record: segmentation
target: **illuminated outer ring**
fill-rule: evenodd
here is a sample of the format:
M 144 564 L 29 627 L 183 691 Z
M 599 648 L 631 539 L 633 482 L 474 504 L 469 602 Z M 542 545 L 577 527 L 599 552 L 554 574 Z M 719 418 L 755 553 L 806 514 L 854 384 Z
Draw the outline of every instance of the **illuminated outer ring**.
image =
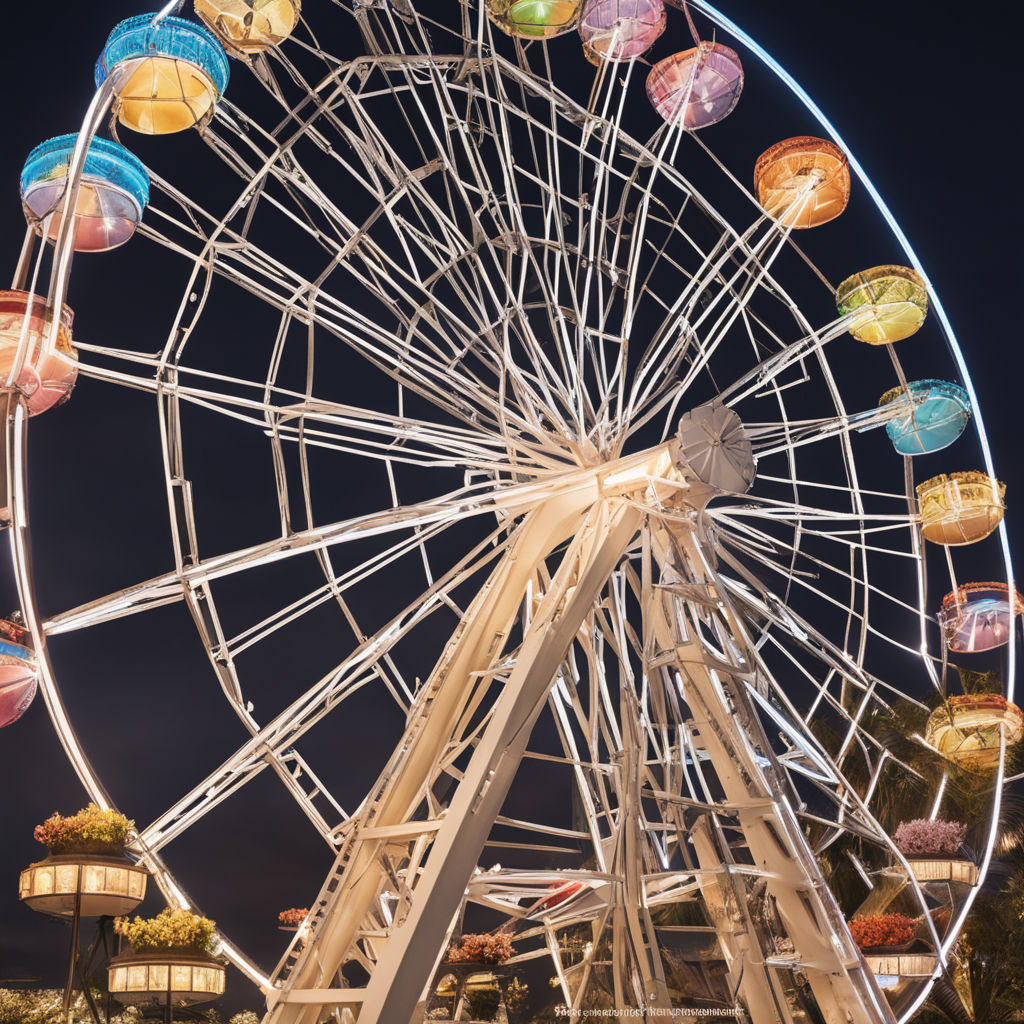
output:
M 40 687 L 56 729 L 72 765 L 93 800 L 105 807 L 110 805 L 102 785 L 90 765 L 72 727 L 55 682 L 34 597 L 26 499 L 27 488 L 25 410 L 20 404 L 8 422 L 12 468 L 12 524 L 9 534 L 16 576 L 25 608 L 26 619 L 35 640 L 40 669 Z M 828 136 L 847 154 L 850 168 L 875 203 L 904 252 L 907 264 L 914 267 L 928 281 L 918 258 L 881 197 L 834 127 L 792 77 L 757 43 L 704 0 L 693 0 L 694 5 L 718 26 L 744 45 L 778 77 L 800 100 Z M 89 108 L 67 173 L 71 186 L 65 199 L 65 210 L 73 208 L 89 142 L 105 116 L 118 75 L 117 68 L 99 87 Z M 972 404 L 985 467 L 990 476 L 995 476 L 990 448 L 978 407 L 976 395 L 953 331 L 939 299 L 929 287 L 933 307 Z M 53 306 L 62 302 L 66 292 L 73 241 L 70 217 L 64 217 L 55 249 L 50 299 Z M 187 906 L 190 901 L 163 864 L 159 851 L 138 850 L 171 905 Z M 1005 772 L 1005 749 L 1000 751 L 991 829 L 982 860 L 981 877 L 986 872 L 992 856 L 998 818 L 999 798 Z M 967 895 L 945 941 L 940 946 L 940 961 L 932 977 L 936 978 L 977 893 L 976 887 Z M 269 985 L 270 979 L 236 949 L 226 944 L 221 952 L 257 985 Z M 1008 585 L 1013 575 L 1005 524 L 998 527 Z M 1006 696 L 1013 700 L 1015 639 L 1011 633 L 1008 649 L 1010 662 Z M 152 20 L 158 23 L 178 5 L 172 0 Z M 904 1016 L 909 1017 L 926 998 L 928 985 Z M 927 651 L 923 644 L 921 652 L 927 663 Z
M 836 128 L 793 77 L 759 44 L 727 17 L 705 0 L 689 1 L 718 26 L 739 41 L 785 84 L 814 118 L 824 131 L 846 154 L 850 168 L 887 223 L 911 266 L 921 274 L 928 290 L 930 308 L 936 317 L 970 400 L 976 432 L 983 456 L 985 470 L 992 477 L 996 476 L 991 450 L 976 393 L 955 333 L 942 304 L 915 251 L 879 192 Z M 941 947 L 937 965 L 930 982 L 938 977 L 955 942 L 988 870 L 997 836 L 999 811 L 1005 774 L 1005 741 L 1001 748 L 991 813 L 991 827 L 979 870 L 979 884 L 966 895 L 957 918 L 953 920 Z M 1014 575 L 1005 520 L 997 528 L 1008 588 L 1014 588 Z M 1014 701 L 1016 632 L 1011 630 L 1008 646 L 1008 670 L 1005 682 L 1007 700 Z M 908 1020 L 925 1000 L 931 987 L 930 983 L 923 987 L 918 999 L 910 1006 L 902 1020 Z

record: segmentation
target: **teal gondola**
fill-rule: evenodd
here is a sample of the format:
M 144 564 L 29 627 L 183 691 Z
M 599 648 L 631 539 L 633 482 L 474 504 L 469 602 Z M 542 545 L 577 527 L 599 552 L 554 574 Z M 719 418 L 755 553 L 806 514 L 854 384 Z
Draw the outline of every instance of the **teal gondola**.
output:
M 909 397 L 902 387 L 893 388 L 881 397 L 879 406 L 893 405 L 893 418 L 886 424 L 886 431 L 898 454 L 914 456 L 937 451 L 950 446 L 965 430 L 971 414 L 970 404 L 966 390 L 957 384 L 935 379 L 927 379 L 908 383 Z
M 228 58 L 222 45 L 207 28 L 185 19 L 168 16 L 154 26 L 155 13 L 128 18 L 119 23 L 110 34 L 95 70 L 96 86 L 100 85 L 119 68 L 122 72 L 114 77 L 115 108 L 121 124 L 145 134 L 169 134 L 203 123 L 212 113 L 216 103 L 227 87 L 229 76 Z

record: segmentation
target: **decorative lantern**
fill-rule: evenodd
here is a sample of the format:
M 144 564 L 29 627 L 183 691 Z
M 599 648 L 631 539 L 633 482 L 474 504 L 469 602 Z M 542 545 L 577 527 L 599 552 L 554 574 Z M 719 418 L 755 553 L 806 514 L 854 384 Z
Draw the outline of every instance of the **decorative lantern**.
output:
M 72 917 L 75 913 L 75 903 L 79 901 L 79 915 L 86 917 L 123 915 L 134 909 L 144 899 L 148 871 L 124 857 L 82 853 L 51 854 L 20 873 L 19 898 L 34 910 L 53 916 Z
M 841 282 L 836 291 L 836 304 L 840 314 L 851 317 L 850 333 L 860 341 L 874 345 L 889 344 L 906 338 L 916 333 L 924 321 L 928 310 L 927 290 L 923 279 L 917 271 L 907 267 L 888 265 L 871 268 L 853 275 Z
M 891 389 L 880 397 L 879 407 L 888 406 L 892 416 L 886 427 L 886 431 L 898 454 L 913 456 L 938 451 L 953 443 L 965 430 L 971 414 L 970 403 L 965 389 L 955 383 L 929 379 L 908 384 L 909 395 L 901 385 Z
M 215 105 L 227 86 L 229 72 L 226 54 L 216 37 L 203 26 L 175 17 L 166 17 L 155 26 L 151 23 L 156 14 L 144 14 L 121 21 L 112 31 L 96 67 L 96 86 L 117 72 L 114 88 L 118 118 L 123 125 L 145 134 L 167 134 L 180 131 L 199 124 L 211 115 Z
M 168 951 L 164 952 L 132 953 L 119 956 L 111 960 L 108 971 L 108 988 L 112 996 L 123 1004 L 141 1004 L 145 1003 L 191 1005 L 212 1000 L 223 994 L 225 989 L 225 966 L 223 962 L 204 954 Z
M 571 30 L 578 21 L 583 0 L 486 0 L 486 11 L 491 21 L 507 34 L 527 38 L 550 38 Z
M 918 485 L 916 489 L 920 508 L 923 535 L 927 540 L 944 545 L 966 545 L 983 539 L 995 530 L 1003 518 L 1005 485 L 986 473 L 971 471 L 936 476 Z
M 919 882 L 925 884 L 933 883 L 956 884 L 971 886 L 976 885 L 978 880 L 978 867 L 973 861 L 961 859 L 913 858 L 908 857 L 907 860 L 914 878 Z
M 34 652 L 29 645 L 29 637 L 26 629 L 17 623 L 7 620 L 0 620 L 0 727 L 12 724 L 25 712 L 35 696 L 37 685 L 37 672 Z
M 5 380 L 13 369 L 23 333 L 27 343 L 21 368 L 15 384 L 26 397 L 28 413 L 32 417 L 68 399 L 78 372 L 77 354 L 71 344 L 73 313 L 65 304 L 62 309 L 54 346 L 50 347 L 52 312 L 43 298 L 20 290 L 0 290 L 0 378 Z
M 1001 737 L 1005 730 L 1006 746 L 1014 745 L 1024 737 L 1024 716 L 1016 705 L 997 694 L 980 694 L 951 697 L 928 717 L 925 740 L 950 761 L 971 772 L 983 774 L 993 770 L 998 766 Z
M 803 229 L 817 226 L 838 217 L 846 207 L 850 192 L 850 176 L 846 157 L 832 142 L 812 137 L 794 137 L 776 144 L 761 155 L 755 164 L 754 183 L 759 203 L 766 213 L 784 226 Z
M 301 0 L 195 0 L 194 6 L 196 14 L 217 36 L 229 52 L 245 57 L 281 43 L 289 36 L 297 25 L 301 9 Z
M 915 979 L 925 979 L 931 977 L 938 965 L 937 955 L 925 953 L 900 953 L 887 955 L 865 954 L 864 958 L 875 977 L 880 988 L 894 987 L 906 980 Z
M 997 648 L 1007 644 L 1015 617 L 1024 611 L 1024 598 L 1015 590 L 1011 601 L 1009 586 L 1003 582 L 966 583 L 944 597 L 938 617 L 949 650 L 955 653 L 977 653 Z
M 648 95 L 657 112 L 669 123 L 680 122 L 686 129 L 697 130 L 723 120 L 736 106 L 743 86 L 744 78 L 740 59 L 732 49 L 718 43 L 702 41 L 696 47 L 667 57 L 655 64 L 648 76 L 646 86 Z
M 587 59 L 598 65 L 602 59 L 617 62 L 627 61 L 644 53 L 664 31 L 666 19 L 663 0 L 587 0 L 580 17 L 579 30 Z
M 93 138 L 90 143 L 84 164 L 74 211 L 74 250 L 80 252 L 98 252 L 110 250 L 129 240 L 140 220 L 149 198 L 149 177 L 140 161 L 122 146 L 102 138 Z M 27 220 L 42 234 L 43 220 L 53 213 L 47 237 L 55 241 L 60 228 L 64 197 L 68 186 L 68 170 L 78 135 L 70 134 L 51 139 L 34 148 L 25 163 L 21 177 L 21 196 Z

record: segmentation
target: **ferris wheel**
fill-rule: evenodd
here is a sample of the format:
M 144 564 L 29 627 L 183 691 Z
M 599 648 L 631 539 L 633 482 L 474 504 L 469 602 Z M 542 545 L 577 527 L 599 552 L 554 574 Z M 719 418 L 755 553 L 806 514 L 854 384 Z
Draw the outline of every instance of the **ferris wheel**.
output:
M 6 507 L 23 615 L 0 648 L 12 710 L 37 680 L 65 750 L 93 800 L 112 802 L 64 705 L 49 653 L 66 635 L 101 625 L 131 630 L 138 614 L 176 604 L 188 609 L 218 688 L 245 734 L 205 776 L 178 765 L 175 801 L 141 828 L 134 850 L 172 906 L 191 906 L 188 878 L 176 876 L 174 845 L 265 775 L 274 776 L 330 851 L 331 867 L 277 966 L 257 964 L 229 933 L 219 950 L 266 993 L 271 1024 L 410 1020 L 429 1005 L 445 951 L 461 931 L 506 929 L 518 964 L 546 963 L 565 1007 L 661 1014 L 680 1007 L 734 1008 L 755 1024 L 908 1020 L 944 967 L 990 859 L 1007 752 L 1024 731 L 1012 694 L 1017 596 L 1002 523 L 1003 500 L 967 372 L 941 305 L 887 209 L 825 118 L 755 43 L 704 0 L 666 11 L 660 0 L 538 0 L 298 5 L 298 0 L 196 0 L 194 22 L 174 4 L 115 25 L 95 70 L 97 90 L 80 133 L 44 142 L 26 162 L 21 193 L 30 223 L 14 289 L 0 295 L 7 410 Z M 26 448 L 29 420 L 65 400 L 77 386 L 144 393 L 159 427 L 173 556 L 163 572 L 60 612 L 33 586 Z M 129 244 L 177 270 L 171 320 L 127 347 L 74 341 L 72 255 Z M 920 819 L 943 819 L 950 778 L 977 777 L 988 799 L 971 828 L 975 854 L 913 859 L 898 845 L 888 785 L 907 773 L 920 781 Z M 757 78 L 795 92 L 819 130 L 780 139 L 739 166 L 714 150 Z M 815 262 L 814 236 L 853 203 L 873 221 L 880 257 L 832 282 Z M 1008 647 L 1006 694 L 959 693 L 949 658 Z M 130 131 L 167 136 L 195 127 L 205 146 L 204 187 L 176 162 L 170 137 L 159 163 L 132 155 Z M 915 929 L 900 951 L 858 946 L 850 921 L 903 906 Z M 261 715 L 249 681 L 282 652 L 293 656 L 270 715 Z M 255 483 L 236 494 L 207 466 L 210 449 L 232 450 Z M 367 751 L 353 706 L 391 718 L 393 745 Z M 912 336 L 927 376 L 908 378 L 899 344 Z M 566 799 L 555 817 L 525 781 Z M 927 570 L 952 580 L 936 608 Z

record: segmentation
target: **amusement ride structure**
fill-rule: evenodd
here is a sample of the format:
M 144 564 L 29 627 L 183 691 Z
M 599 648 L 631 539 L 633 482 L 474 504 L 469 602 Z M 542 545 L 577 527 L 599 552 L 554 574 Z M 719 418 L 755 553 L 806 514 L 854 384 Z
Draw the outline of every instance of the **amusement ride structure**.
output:
M 996 476 L 966 368 L 940 303 L 888 210 L 826 119 L 771 58 L 705 0 L 666 9 L 660 0 L 377 0 L 347 4 L 290 0 L 196 0 L 194 21 L 174 3 L 116 24 L 96 67 L 96 91 L 79 134 L 49 140 L 30 155 L 20 184 L 29 225 L 13 288 L 0 296 L 6 423 L 6 516 L 24 619 L 5 628 L 3 694 L 10 720 L 39 687 L 64 748 L 92 801 L 113 803 L 65 709 L 49 652 L 65 635 L 179 602 L 190 612 L 218 686 L 247 736 L 207 778 L 180 776 L 178 800 L 141 828 L 128 849 L 172 907 L 191 907 L 187 879 L 175 875 L 174 842 L 265 771 L 278 777 L 334 860 L 278 965 L 257 965 L 232 934 L 219 935 L 219 953 L 266 992 L 269 1024 L 408 1022 L 424 1011 L 446 948 L 471 921 L 512 935 L 515 963 L 547 961 L 565 1006 L 660 1013 L 691 1005 L 735 1008 L 755 1024 L 908 1020 L 950 953 L 990 859 L 1007 750 L 1024 730 L 1013 696 L 1015 593 Z M 163 573 L 57 613 L 33 584 L 26 446 L 31 418 L 64 401 L 78 387 L 143 391 L 159 423 L 174 562 Z M 893 776 L 914 771 L 878 727 L 908 706 L 928 719 L 908 741 L 950 768 L 992 780 L 973 867 L 918 869 L 897 846 L 879 800 Z M 148 326 L 130 349 L 75 341 L 67 298 L 73 257 L 131 242 L 185 270 L 173 322 Z M 275 516 L 263 538 L 210 552 L 191 467 L 220 427 L 262 445 Z M 346 709 L 365 688 L 401 723 L 355 803 L 336 792 L 333 767 L 303 745 L 313 730 L 335 729 L 337 761 L 360 728 Z M 770 84 L 817 129 L 748 153 L 745 167 L 711 149 L 742 105 L 745 74 Z M 302 651 L 310 635 L 333 652 L 330 669 L 313 677 L 296 657 L 280 711 L 258 718 L 247 692 L 247 669 L 276 644 Z M 196 128 L 207 148 L 209 193 L 175 182 L 173 150 L 159 170 L 129 153 L 131 131 L 160 136 Z M 851 204 L 879 256 L 831 283 L 813 259 L 815 237 Z M 862 952 L 846 920 L 900 896 L 919 922 L 914 950 Z M 1005 694 L 958 694 L 948 655 L 1009 647 Z M 508 800 L 531 763 L 572 808 L 572 821 L 535 820 Z M 255 621 L 240 622 L 231 605 L 241 590 L 273 592 L 282 565 L 301 583 Z M 693 937 L 710 944 L 719 979 L 684 992 L 676 966 Z M 961 580 L 960 547 L 979 542 L 1001 580 Z M 911 335 L 928 376 L 908 380 L 900 346 Z M 942 818 L 945 775 L 923 797 L 920 818 Z M 940 609 L 928 584 L 928 567 L 953 579 Z M 250 76 L 245 105 L 233 101 L 228 72 Z M 837 865 L 853 871 L 855 898 L 835 892 Z M 579 957 L 564 957 L 565 936 L 585 939 Z M 224 309 L 244 339 L 224 337 Z

